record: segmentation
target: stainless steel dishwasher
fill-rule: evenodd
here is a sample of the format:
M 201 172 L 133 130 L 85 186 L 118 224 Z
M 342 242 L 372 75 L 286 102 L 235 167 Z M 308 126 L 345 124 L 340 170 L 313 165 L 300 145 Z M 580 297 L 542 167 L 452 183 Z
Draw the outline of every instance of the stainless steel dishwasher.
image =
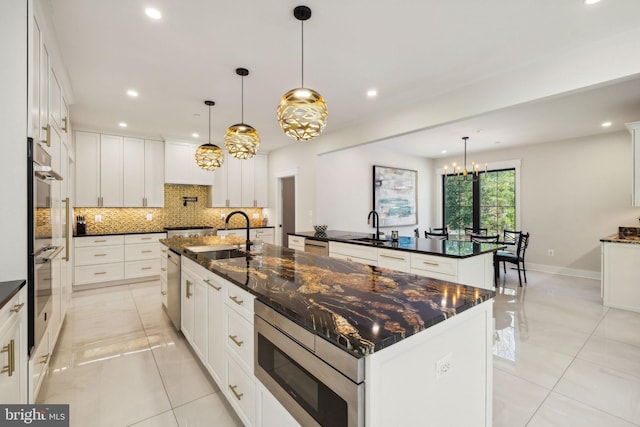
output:
M 328 241 L 317 240 L 309 238 L 305 238 L 305 252 L 313 253 L 315 254 L 327 256 L 329 255 L 329 246 Z
M 181 259 L 180 255 L 170 250 L 168 252 L 167 275 L 167 312 L 174 326 L 178 330 L 180 330 L 181 322 L 181 301 L 180 284 L 181 266 L 180 268 Z

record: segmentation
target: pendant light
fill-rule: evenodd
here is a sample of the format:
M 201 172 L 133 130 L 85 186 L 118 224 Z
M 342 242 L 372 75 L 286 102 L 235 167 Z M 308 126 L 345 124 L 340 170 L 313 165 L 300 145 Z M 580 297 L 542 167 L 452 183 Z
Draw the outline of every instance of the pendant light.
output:
M 451 173 L 451 177 L 454 177 L 461 181 L 465 181 L 470 180 L 476 182 L 480 179 L 480 167 L 478 163 L 472 162 L 470 169 L 467 169 L 467 141 L 470 137 L 462 137 L 464 144 L 464 162 L 462 166 L 460 166 L 455 163 L 453 163 L 451 172 L 450 173 L 448 165 L 444 165 L 444 175 L 446 179 L 449 179 Z M 487 165 L 485 162 L 484 168 L 485 175 L 487 171 Z
M 301 21 L 302 31 L 302 83 L 300 88 L 293 89 L 284 94 L 277 108 L 277 115 L 279 124 L 283 131 L 290 137 L 298 141 L 306 141 L 319 136 L 325 127 L 328 115 L 327 107 L 323 98 L 318 92 L 308 88 L 304 88 L 304 21 L 311 17 L 311 9 L 306 6 L 297 6 L 293 13 L 295 18 Z
M 209 107 L 209 142 L 198 147 L 195 153 L 195 159 L 198 166 L 204 170 L 213 171 L 221 166 L 224 161 L 224 155 L 220 147 L 211 143 L 211 106 L 215 105 L 214 101 L 207 100 L 203 102 Z
M 256 129 L 249 125 L 244 123 L 244 88 L 243 83 L 244 79 L 249 73 L 248 69 L 244 68 L 237 68 L 235 73 L 241 76 L 242 80 L 242 118 L 241 123 L 230 126 L 227 130 L 224 138 L 224 142 L 229 154 L 239 159 L 248 159 L 252 157 L 256 154 L 260 142 L 260 138 Z

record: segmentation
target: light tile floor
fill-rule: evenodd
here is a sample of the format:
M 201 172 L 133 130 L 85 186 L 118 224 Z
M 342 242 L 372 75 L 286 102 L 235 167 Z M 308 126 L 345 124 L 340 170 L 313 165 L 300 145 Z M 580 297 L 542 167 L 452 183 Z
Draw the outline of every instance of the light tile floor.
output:
M 528 271 L 528 285 L 518 288 L 516 272 L 510 271 L 504 275 L 495 300 L 493 427 L 544 426 L 640 426 L 640 314 L 605 308 L 601 304 L 599 281 Z M 188 348 L 182 336 L 173 329 L 161 307 L 158 281 L 74 293 L 71 306 L 39 398 L 40 403 L 71 403 L 71 426 L 240 426 L 240 422 Z

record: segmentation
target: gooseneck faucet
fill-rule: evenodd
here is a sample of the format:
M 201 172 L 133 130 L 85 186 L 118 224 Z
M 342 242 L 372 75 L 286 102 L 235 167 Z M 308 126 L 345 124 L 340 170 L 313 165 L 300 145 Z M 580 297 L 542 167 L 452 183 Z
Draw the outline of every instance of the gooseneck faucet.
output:
M 244 217 L 246 221 L 246 242 L 245 244 L 246 248 L 246 252 L 248 253 L 252 244 L 250 240 L 250 223 L 248 215 L 244 212 L 237 210 L 239 211 L 234 211 L 228 214 L 225 221 L 225 230 L 228 226 L 228 225 L 230 218 L 236 214 L 241 214 L 239 215 L 245 216 Z
M 373 224 L 376 228 L 376 233 L 375 237 L 376 239 L 380 239 L 379 223 L 379 217 L 378 213 L 374 210 L 371 210 L 368 215 L 368 217 L 367 224 L 371 225 L 371 219 L 373 215 L 373 220 L 374 224 Z

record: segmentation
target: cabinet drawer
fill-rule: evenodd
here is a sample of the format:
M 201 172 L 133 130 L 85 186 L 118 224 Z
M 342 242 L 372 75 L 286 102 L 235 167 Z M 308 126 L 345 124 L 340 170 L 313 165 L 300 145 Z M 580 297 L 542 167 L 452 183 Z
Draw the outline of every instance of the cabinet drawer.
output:
M 409 272 L 411 268 L 410 261 L 410 253 L 400 251 L 384 249 L 378 249 L 378 266 L 386 268 L 405 272 Z
M 457 275 L 457 260 L 450 258 L 426 255 L 424 254 L 411 254 L 411 269 L 414 270 L 424 270 L 423 271 L 439 273 L 453 276 Z M 428 274 L 422 274 L 427 276 L 434 277 Z
M 125 244 L 132 244 L 149 243 L 156 242 L 160 239 L 166 238 L 166 233 L 150 233 L 148 234 L 137 234 L 125 235 L 124 238 Z
M 336 254 L 340 254 L 358 258 L 366 259 L 377 263 L 378 257 L 378 249 L 374 247 L 362 246 L 361 245 L 349 244 L 338 242 L 329 242 L 329 250 L 331 257 L 334 253 Z
M 124 246 L 120 245 L 116 246 L 81 247 L 75 247 L 75 265 L 78 266 L 115 263 L 124 261 Z
M 23 310 L 27 310 L 26 298 L 25 296 L 26 292 L 24 286 L 22 290 L 21 290 L 5 304 L 0 311 L 0 331 L 6 323 L 10 321 L 16 319 Z
M 74 238 L 75 247 L 105 246 L 118 245 L 124 245 L 124 236 L 120 235 L 112 235 L 110 236 L 88 236 L 78 237 Z
M 336 253 L 331 253 L 330 257 L 338 259 L 347 261 L 360 263 L 362 264 L 376 266 L 378 265 L 377 261 L 372 260 L 353 256 Z
M 254 342 L 253 325 L 238 314 L 235 310 L 227 309 L 226 312 L 227 317 L 226 322 L 227 328 L 225 336 L 226 346 L 229 351 L 237 357 L 238 361 L 247 374 L 253 376 Z
M 246 425 L 254 425 L 255 421 L 255 384 L 252 376 L 247 375 L 238 365 L 230 354 L 227 358 L 227 386 L 225 392 L 230 402 L 237 410 L 240 417 Z
M 225 303 L 239 314 L 253 325 L 253 313 L 254 315 L 253 304 L 254 296 L 234 285 L 229 285 L 227 288 Z
M 135 244 L 129 245 L 125 245 L 124 249 L 126 261 L 147 260 L 153 259 L 159 261 L 160 251 L 159 243 L 155 242 L 156 243 Z
M 152 276 L 160 274 L 160 261 L 157 259 L 150 260 L 134 261 L 125 262 L 124 267 L 124 273 L 125 279 Z
M 97 265 L 83 266 L 76 267 L 75 270 L 76 284 L 80 285 L 83 284 L 97 283 L 124 279 L 124 264 L 120 262 L 118 263 Z
M 42 382 L 46 372 L 51 354 L 49 335 L 49 327 L 44 333 L 38 346 L 33 352 L 29 361 L 29 367 L 30 383 L 28 388 L 29 392 L 29 403 L 35 403 Z

